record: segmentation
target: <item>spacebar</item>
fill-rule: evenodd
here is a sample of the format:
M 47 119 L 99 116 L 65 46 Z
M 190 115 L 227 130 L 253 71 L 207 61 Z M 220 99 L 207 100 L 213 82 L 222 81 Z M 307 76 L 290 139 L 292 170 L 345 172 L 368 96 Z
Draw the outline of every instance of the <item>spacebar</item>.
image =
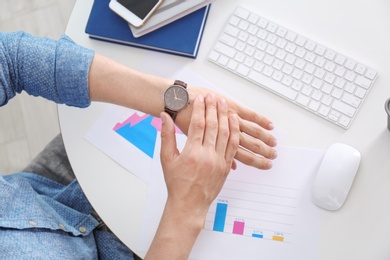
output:
M 277 82 L 266 76 L 257 72 L 253 70 L 249 73 L 248 78 L 261 85 L 268 89 L 277 93 L 289 99 L 293 100 L 297 97 L 297 92 L 281 83 Z

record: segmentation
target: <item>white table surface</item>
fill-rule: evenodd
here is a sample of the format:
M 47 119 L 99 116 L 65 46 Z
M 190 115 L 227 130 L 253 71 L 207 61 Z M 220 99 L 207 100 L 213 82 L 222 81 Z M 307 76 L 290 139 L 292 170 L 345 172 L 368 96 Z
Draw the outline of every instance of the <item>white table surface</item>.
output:
M 153 60 L 162 65 L 168 59 L 180 64 L 197 73 L 239 100 L 244 101 L 247 106 L 265 115 L 289 133 L 282 144 L 325 149 L 332 143 L 343 142 L 355 147 L 362 153 L 362 161 L 349 196 L 345 204 L 341 210 L 334 212 L 323 211 L 321 218 L 320 245 L 320 259 L 390 259 L 390 132 L 386 129 L 387 120 L 383 102 L 390 96 L 390 2 L 381 0 L 330 0 L 326 1 L 314 0 L 298 0 L 294 1 L 278 0 L 241 0 L 217 0 L 212 6 L 204 33 L 198 56 L 195 60 L 157 52 L 153 52 Z M 379 77 L 349 130 L 344 130 L 306 111 L 263 89 L 245 81 L 207 61 L 207 55 L 218 33 L 226 19 L 237 5 L 248 7 L 267 18 L 274 21 L 378 70 Z M 146 184 L 128 172 L 85 140 L 83 137 L 107 105 L 94 102 L 88 109 L 80 109 L 59 105 L 59 115 L 61 128 L 67 152 L 76 175 L 89 200 L 103 219 L 124 243 L 132 248 L 136 247 L 146 194 Z M 85 33 L 85 28 L 93 0 L 78 0 L 74 8 L 67 27 L 66 32 L 74 41 L 133 68 L 139 67 L 141 62 L 145 62 L 145 56 L 151 57 L 150 51 L 92 40 Z

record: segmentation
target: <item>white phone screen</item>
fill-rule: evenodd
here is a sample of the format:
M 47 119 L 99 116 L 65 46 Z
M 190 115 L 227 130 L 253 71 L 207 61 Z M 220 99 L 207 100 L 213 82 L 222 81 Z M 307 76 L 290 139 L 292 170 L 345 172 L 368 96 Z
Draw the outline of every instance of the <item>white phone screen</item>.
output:
M 120 4 L 129 10 L 142 20 L 146 17 L 153 8 L 160 1 L 156 0 L 117 0 Z

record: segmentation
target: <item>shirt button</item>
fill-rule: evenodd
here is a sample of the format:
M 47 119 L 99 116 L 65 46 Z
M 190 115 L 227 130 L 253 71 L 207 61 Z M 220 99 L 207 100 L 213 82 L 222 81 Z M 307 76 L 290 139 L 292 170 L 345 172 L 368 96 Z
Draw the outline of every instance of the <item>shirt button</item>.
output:
M 82 226 L 79 228 L 79 230 L 80 232 L 85 233 L 86 232 L 86 228 Z
M 32 226 L 37 226 L 37 223 L 33 221 L 29 221 L 29 224 Z
M 58 224 L 58 226 L 62 229 L 64 229 L 65 228 L 63 224 Z

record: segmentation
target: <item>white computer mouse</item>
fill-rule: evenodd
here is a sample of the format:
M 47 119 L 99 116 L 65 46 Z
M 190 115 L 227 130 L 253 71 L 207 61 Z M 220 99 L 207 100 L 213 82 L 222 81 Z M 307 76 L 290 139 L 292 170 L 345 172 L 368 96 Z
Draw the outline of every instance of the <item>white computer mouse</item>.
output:
M 318 170 L 312 189 L 312 201 L 320 207 L 329 210 L 338 210 L 344 203 L 347 197 L 359 167 L 361 156 L 360 152 L 353 147 L 342 143 L 335 143 L 328 147 Z

